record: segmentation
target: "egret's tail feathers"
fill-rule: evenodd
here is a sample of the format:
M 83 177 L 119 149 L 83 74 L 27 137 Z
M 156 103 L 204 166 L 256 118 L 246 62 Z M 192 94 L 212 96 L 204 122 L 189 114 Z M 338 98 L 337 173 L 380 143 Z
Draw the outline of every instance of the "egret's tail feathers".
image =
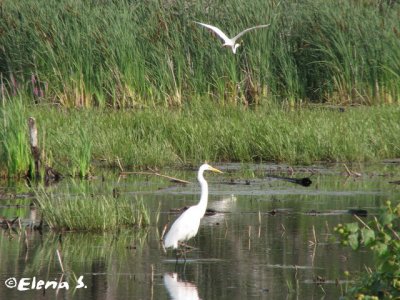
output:
M 166 248 L 170 248 L 177 249 L 178 247 L 178 242 L 177 240 L 173 240 L 173 239 L 169 237 L 171 236 L 167 234 L 163 241 L 165 249 Z

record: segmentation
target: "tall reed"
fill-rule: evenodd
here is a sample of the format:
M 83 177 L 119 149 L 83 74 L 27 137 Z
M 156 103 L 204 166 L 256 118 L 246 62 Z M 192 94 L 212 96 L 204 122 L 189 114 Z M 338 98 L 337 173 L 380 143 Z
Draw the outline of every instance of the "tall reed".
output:
M 93 141 L 92 140 L 93 137 L 91 136 L 81 127 L 79 130 L 77 135 L 72 138 L 76 141 L 69 144 L 71 146 L 70 151 L 72 167 L 72 171 L 71 175 L 74 177 L 77 175 L 82 178 L 90 175 L 91 159 Z
M 53 230 L 68 230 L 99 231 L 114 230 L 122 226 L 132 226 L 141 227 L 150 224 L 150 216 L 148 210 L 144 205 L 142 199 L 129 199 L 126 197 L 115 198 L 110 196 L 95 196 L 82 193 L 78 195 L 67 197 L 56 196 L 43 190 L 39 190 L 36 194 L 36 200 L 39 206 L 44 222 L 50 226 Z
M 9 176 L 21 176 L 26 174 L 30 170 L 34 175 L 34 164 L 31 155 L 28 136 L 27 115 L 27 109 L 20 96 L 15 96 L 17 97 L 10 98 L 6 106 L 4 102 L 0 110 L 0 154 L 1 160 L 5 169 L 1 173 L 5 173 Z
M 206 94 L 215 101 L 227 104 L 264 104 L 276 99 L 292 103 L 300 100 L 327 101 L 342 103 L 391 103 L 399 101 L 400 47 L 398 15 L 400 11 L 400 3 L 390 2 L 324 0 L 286 1 L 239 0 L 229 1 L 163 1 L 153 0 L 141 2 L 107 0 L 97 3 L 80 0 L 37 0 L 3 0 L 0 5 L 0 45 L 0 72 L 4 78 L 13 78 L 19 88 L 27 91 L 36 102 L 56 102 L 68 107 L 110 106 L 114 107 L 177 106 Z M 252 32 L 243 37 L 243 43 L 236 55 L 221 47 L 218 39 L 192 21 L 201 21 L 219 26 L 230 35 L 255 24 L 270 23 L 270 27 Z M 8 83 L 7 88 L 11 91 L 17 85 Z
M 243 162 L 266 161 L 282 161 L 290 163 L 311 163 L 318 160 L 329 161 L 365 161 L 396 157 L 400 156 L 400 149 L 395 141 L 399 139 L 400 125 L 398 121 L 400 117 L 399 108 L 394 106 L 347 108 L 343 113 L 335 108 L 299 108 L 291 112 L 273 105 L 255 110 L 233 107 L 218 106 L 205 99 L 199 99 L 189 105 L 183 105 L 181 110 L 161 109 L 147 109 L 122 111 L 96 110 L 48 110 L 36 109 L 32 111 L 46 131 L 46 148 L 53 153 L 54 167 L 58 169 L 70 165 L 72 147 L 80 147 L 75 139 L 69 137 L 78 135 L 80 129 L 87 133 L 87 139 L 93 142 L 91 152 L 92 166 L 98 165 L 95 161 L 101 161 L 103 165 L 116 166 L 120 163 L 125 169 L 142 166 L 166 166 L 198 163 L 205 160 L 214 161 L 238 161 Z

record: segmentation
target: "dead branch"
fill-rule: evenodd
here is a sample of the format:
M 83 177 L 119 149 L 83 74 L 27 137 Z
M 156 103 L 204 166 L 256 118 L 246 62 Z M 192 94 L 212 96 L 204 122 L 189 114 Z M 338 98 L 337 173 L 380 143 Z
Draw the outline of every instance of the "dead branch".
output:
M 361 177 L 361 173 L 355 172 L 350 170 L 344 162 L 343 164 L 346 170 L 347 176 Z
M 173 177 L 165 175 L 155 172 L 142 172 L 136 171 L 138 172 L 133 171 L 131 172 L 121 172 L 120 175 L 128 175 L 132 174 L 141 175 L 150 175 L 157 176 L 161 177 L 166 178 L 174 182 L 183 183 L 183 184 L 187 184 L 191 183 L 191 182 Z

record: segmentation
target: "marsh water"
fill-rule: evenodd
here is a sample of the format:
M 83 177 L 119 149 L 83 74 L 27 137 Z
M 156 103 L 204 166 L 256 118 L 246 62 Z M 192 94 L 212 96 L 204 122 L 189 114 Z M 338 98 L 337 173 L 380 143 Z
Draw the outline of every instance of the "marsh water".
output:
M 121 177 L 116 173 L 97 169 L 97 179 L 79 181 L 66 178 L 56 185 L 46 188 L 67 199 L 69 195 L 85 191 L 88 195 L 117 193 L 119 197 L 127 197 L 135 201 L 140 197 L 150 209 L 152 224 L 145 229 L 122 228 L 117 232 L 99 233 L 77 232 L 56 233 L 45 227 L 42 231 L 31 230 L 28 224 L 40 221 L 40 211 L 30 207 L 33 197 L 23 182 L 3 182 L 1 187 L 0 216 L 9 220 L 20 217 L 21 227 L 0 230 L 0 299 L 239 299 L 338 299 L 346 290 L 354 277 L 346 278 L 343 271 L 363 272 L 365 266 L 374 266 L 372 256 L 367 250 L 355 252 L 339 244 L 332 228 L 339 223 L 357 221 L 351 212 L 358 211 L 364 221 L 368 221 L 387 200 L 398 201 L 400 192 L 399 186 L 388 182 L 400 179 L 399 164 L 395 162 L 383 162 L 375 165 L 351 165 L 351 169 L 357 171 L 361 176 L 347 176 L 343 165 L 317 165 L 292 168 L 280 165 L 262 165 L 216 164 L 225 173 L 221 175 L 206 174 L 210 191 L 208 207 L 213 210 L 212 215 L 203 218 L 198 235 L 187 243 L 195 248 L 186 254 L 188 259 L 176 261 L 173 251 L 164 252 L 160 240 L 164 225 L 176 218 L 173 209 L 195 204 L 199 198 L 199 189 L 196 179 L 196 170 L 160 170 L 161 173 L 187 180 L 193 184 L 182 185 L 157 176 L 131 175 Z M 280 180 L 266 177 L 267 174 L 297 178 L 310 177 L 313 183 L 307 187 Z M 38 282 L 58 282 L 44 289 Z M 27 290 L 18 291 L 18 284 Z M 61 268 L 60 259 L 63 263 L 64 273 Z

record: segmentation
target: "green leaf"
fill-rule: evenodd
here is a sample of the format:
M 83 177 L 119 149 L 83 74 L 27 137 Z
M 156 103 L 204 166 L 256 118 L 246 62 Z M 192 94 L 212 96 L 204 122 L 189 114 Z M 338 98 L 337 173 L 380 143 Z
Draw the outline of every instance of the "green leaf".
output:
M 389 234 L 385 233 L 383 233 L 384 242 L 387 243 L 389 243 L 392 239 L 392 238 Z
M 388 249 L 387 245 L 383 243 L 377 243 L 376 247 L 375 245 L 375 250 L 379 256 L 382 256 L 386 254 Z
M 395 217 L 393 214 L 389 213 L 385 213 L 381 215 L 380 220 L 381 225 L 386 225 L 392 222 Z
M 354 223 L 349 223 L 345 224 L 345 228 L 350 232 L 353 233 L 357 232 L 359 228 L 359 224 L 356 222 Z
M 370 245 L 374 240 L 375 242 L 375 233 L 372 229 L 364 228 L 360 230 L 362 231 L 361 232 L 362 236 L 365 246 L 366 246 Z
M 349 244 L 353 250 L 356 250 L 357 249 L 359 245 L 358 236 L 359 236 L 358 233 L 353 233 L 348 236 L 348 240 Z

